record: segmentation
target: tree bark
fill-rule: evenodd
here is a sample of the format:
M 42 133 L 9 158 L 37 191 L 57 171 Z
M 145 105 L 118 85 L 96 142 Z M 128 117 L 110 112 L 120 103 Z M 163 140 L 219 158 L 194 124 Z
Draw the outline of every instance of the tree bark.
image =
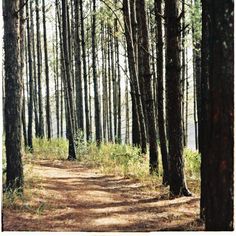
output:
M 181 87 L 180 78 L 181 80 L 180 71 L 180 51 L 179 38 L 180 26 L 179 19 L 178 10 L 179 0 L 166 0 L 165 3 L 166 32 L 167 36 L 166 66 L 167 104 L 168 140 L 170 160 L 170 191 L 171 195 L 176 196 L 183 195 L 187 196 L 191 195 L 187 188 L 184 172 L 183 145 L 182 140 L 183 132 L 182 128 L 181 105 Z
M 35 44 L 35 40 L 34 21 L 34 14 L 33 5 L 33 1 L 31 1 L 30 4 L 30 21 L 31 39 L 32 49 L 32 53 L 33 59 L 32 57 L 33 65 L 33 104 L 34 116 L 35 132 L 35 136 L 38 137 L 39 137 L 39 126 L 38 111 L 38 107 L 37 88 L 37 78 L 36 61 L 36 57 Z
M 27 3 L 26 5 L 26 9 L 27 27 L 27 34 L 28 54 L 29 72 L 29 94 L 28 113 L 28 147 L 30 152 L 34 151 L 33 150 L 32 132 L 33 120 L 33 70 L 32 57 L 32 53 L 31 34 L 30 24 L 29 7 L 29 3 Z
M 93 7 L 92 26 L 92 36 L 91 34 L 92 40 L 92 63 L 93 73 L 94 91 L 95 109 L 95 120 L 96 138 L 96 142 L 99 147 L 100 145 L 102 140 L 101 139 L 101 117 L 99 100 L 98 89 L 97 73 L 96 60 L 96 0 L 93 0 Z
M 75 15 L 74 13 L 75 21 L 75 42 L 74 40 L 75 48 L 75 69 L 76 89 L 76 104 L 77 110 L 76 108 L 77 117 L 77 121 L 78 129 L 84 132 L 84 127 L 83 108 L 83 96 L 82 81 L 81 52 L 81 42 L 80 38 L 79 12 L 79 4 L 78 0 L 74 0 L 74 7 Z
M 165 123 L 164 118 L 164 109 L 163 102 L 164 98 L 163 91 L 164 93 L 163 78 L 163 39 L 162 20 L 161 15 L 163 14 L 162 11 L 162 1 L 160 0 L 155 0 L 155 8 L 156 26 L 157 24 L 156 31 L 156 37 L 157 41 L 156 45 L 157 71 L 157 86 L 156 84 L 157 104 L 158 110 L 157 114 L 158 126 L 160 142 L 160 146 L 162 159 L 163 171 L 163 184 L 168 186 L 169 182 L 169 160 L 166 141 Z
M 5 125 L 6 137 L 5 141 L 6 151 L 7 166 L 6 181 L 6 185 L 7 189 L 22 191 L 23 185 L 23 168 L 22 164 L 21 141 L 21 131 L 22 99 L 22 81 L 20 75 L 20 30 L 20 26 L 19 15 L 16 13 L 20 7 L 19 0 L 13 0 L 11 1 L 5 1 L 3 9 L 4 29 L 4 39 L 5 61 Z
M 55 58 L 55 66 L 54 64 L 55 70 L 55 94 L 56 112 L 56 118 L 57 134 L 57 138 L 61 137 L 60 136 L 60 115 L 59 108 L 60 110 L 59 101 L 59 59 L 58 46 L 59 42 L 58 35 L 58 27 L 57 10 L 55 13 L 55 33 L 56 37 L 55 42 Z M 56 7 L 57 9 L 57 4 Z
M 112 96 L 111 98 L 112 91 L 111 80 L 112 82 L 111 73 L 111 69 L 110 71 L 111 66 L 111 62 L 110 43 L 111 33 L 110 35 L 110 30 L 109 26 L 107 27 L 108 41 L 107 47 L 108 51 L 108 105 L 109 121 L 108 119 L 109 133 L 108 138 L 109 142 L 113 142 L 113 130 L 112 113 Z
M 205 178 L 206 170 L 206 160 L 204 157 L 207 155 L 208 135 L 209 134 L 208 129 L 209 125 L 208 124 L 209 97 L 209 52 L 210 46 L 208 41 L 209 35 L 209 20 L 210 22 L 208 11 L 209 13 L 209 1 L 202 1 L 202 37 L 201 52 L 202 62 L 201 64 L 202 68 L 200 85 L 201 89 L 200 100 L 200 105 L 201 103 L 199 114 L 199 151 L 201 154 L 201 187 L 200 210 L 200 217 L 205 220 L 206 200 L 206 188 L 207 190 L 206 181 L 206 176 Z
M 130 125 L 129 118 L 130 120 L 130 116 L 129 112 L 130 114 L 129 97 L 129 89 L 128 85 L 129 79 L 127 75 L 128 71 L 127 65 L 126 54 L 125 57 L 125 73 L 126 77 L 125 86 L 125 102 L 126 110 L 125 117 L 126 115 L 125 120 L 126 120 L 125 137 L 125 144 L 130 144 Z
M 25 85 L 24 74 L 25 58 L 24 54 L 25 56 L 25 10 L 23 7 L 22 10 L 20 12 L 20 64 L 20 75 L 22 83 L 23 96 L 22 107 L 22 125 L 23 131 L 24 143 L 25 149 L 27 148 L 28 144 L 27 136 L 26 123 L 26 119 L 25 115 L 26 109 L 25 103 L 26 105 L 25 96 L 25 88 L 24 83 Z M 24 4 L 24 0 L 20 0 L 20 6 Z M 4 101 L 2 102 L 4 102 L 3 104 L 6 102 Z M 5 123 L 4 121 L 4 125 L 5 127 Z
M 88 90 L 87 71 L 86 54 L 85 35 L 84 25 L 83 6 L 83 0 L 79 0 L 80 8 L 80 13 L 81 31 L 81 38 L 82 54 L 83 70 L 84 88 L 84 94 L 85 110 L 85 114 L 86 132 L 86 137 L 87 141 L 89 141 L 91 137 L 90 131 L 89 112 L 89 104 L 88 99 L 89 101 L 88 94 Z
M 44 117 L 43 108 L 42 89 L 42 54 L 41 43 L 40 24 L 40 16 L 39 11 L 40 7 L 39 4 L 39 0 L 36 0 L 36 31 L 37 37 L 36 35 L 37 41 L 37 70 L 38 88 L 38 98 L 39 124 L 39 137 L 42 138 L 44 137 Z
M 155 109 L 153 96 L 152 85 L 152 77 L 150 68 L 149 47 L 149 39 L 145 6 L 145 0 L 138 0 L 137 3 L 137 12 L 138 32 L 139 44 L 140 42 L 139 49 L 139 53 L 140 57 L 139 58 L 140 62 L 139 65 L 142 66 L 141 73 L 141 81 L 143 81 L 144 88 L 144 96 L 146 111 L 147 122 L 149 142 L 149 163 L 150 173 L 158 173 L 158 158 L 157 139 L 157 135 L 155 119 Z
M 182 124 L 183 132 L 183 136 L 182 134 L 183 140 L 183 146 L 185 147 L 187 146 L 186 133 L 185 127 L 186 127 L 185 112 L 186 102 L 186 82 L 187 84 L 186 77 L 186 59 L 185 38 L 185 0 L 182 0 L 181 5 L 182 9 L 182 14 L 181 21 L 182 19 L 181 30 L 181 47 L 182 45 L 181 52 L 181 62 L 182 60 L 181 69 L 181 110 Z
M 44 45 L 45 63 L 45 68 L 46 86 L 46 114 L 47 132 L 47 137 L 49 141 L 51 138 L 51 116 L 50 99 L 50 95 L 49 78 L 49 73 L 48 56 L 47 39 L 46 21 L 46 13 L 45 4 L 45 0 L 42 0 L 42 4 L 43 22 L 43 31 Z
M 203 31 L 205 30 L 210 33 L 203 40 L 203 46 L 209 45 L 209 72 L 209 92 L 207 126 L 208 135 L 206 140 L 206 152 L 204 152 L 202 158 L 205 169 L 202 177 L 205 183 L 205 192 L 206 230 L 232 231 L 234 227 L 234 222 L 233 218 L 234 212 L 234 135 L 234 5 L 233 1 L 214 1 L 210 0 L 203 4 L 203 17 L 208 17 L 207 22 L 209 29 L 205 23 L 203 25 Z M 208 61 L 204 60 L 205 64 Z
M 73 121 L 73 117 L 72 116 L 74 115 L 73 108 L 72 90 L 71 77 L 70 63 L 69 58 L 68 37 L 68 31 L 67 26 L 68 28 L 67 17 L 67 0 L 62 0 L 62 29 L 63 35 L 62 33 L 63 39 L 63 51 L 64 55 L 65 75 L 66 75 L 64 83 L 67 103 L 65 104 L 67 108 L 67 135 L 69 142 L 69 151 L 68 160 L 72 160 L 76 159 L 76 151 L 74 139 Z
M 114 23 L 114 33 L 115 37 L 114 38 L 115 42 L 116 60 L 117 82 L 116 80 L 116 96 L 117 102 L 116 104 L 117 108 L 116 113 L 117 111 L 117 142 L 120 143 L 121 143 L 122 139 L 121 141 L 121 82 L 120 63 L 120 51 L 118 35 L 118 20 L 119 19 L 115 18 Z M 115 2 L 115 8 L 117 8 L 117 0 Z
M 137 54 L 136 54 L 134 45 L 133 36 L 133 32 L 132 25 L 134 25 L 135 24 L 130 22 L 132 21 L 133 23 L 134 19 L 134 7 L 134 1 L 128 2 L 130 1 L 124 0 L 123 3 L 123 11 L 125 27 L 125 35 L 127 44 L 127 48 L 129 67 L 131 83 L 131 94 L 133 111 L 135 111 L 135 107 L 136 109 L 136 117 L 134 113 L 133 114 L 133 123 L 134 121 L 132 132 L 134 132 L 137 124 L 139 125 L 140 141 L 141 149 L 142 153 L 146 153 L 147 152 L 146 145 L 146 133 L 145 120 L 144 116 L 142 103 L 140 95 L 140 90 L 138 80 L 137 66 L 135 58 Z M 135 122 L 139 122 L 137 123 L 135 125 Z
M 103 90 L 102 95 L 103 113 L 103 138 L 104 142 L 107 142 L 108 126 L 108 104 L 107 99 L 108 101 L 107 90 L 107 83 L 108 85 L 107 76 L 107 54 L 106 47 L 105 36 L 106 28 L 104 24 L 104 21 L 102 21 L 101 24 L 101 38 L 102 62 L 102 88 Z

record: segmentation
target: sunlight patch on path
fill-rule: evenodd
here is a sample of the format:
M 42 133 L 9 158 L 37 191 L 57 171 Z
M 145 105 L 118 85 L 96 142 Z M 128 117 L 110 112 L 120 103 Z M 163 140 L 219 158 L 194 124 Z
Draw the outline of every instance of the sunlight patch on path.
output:
M 115 176 L 101 174 L 95 169 L 88 169 L 75 162 L 63 161 L 54 161 L 40 160 L 34 162 L 34 166 L 33 171 L 40 177 L 35 188 L 43 188 L 39 196 L 32 195 L 32 202 L 45 202 L 45 209 L 39 214 L 33 211 L 25 212 L 18 211 L 10 212 L 4 209 L 4 230 L 18 230 L 57 231 L 86 231 L 90 232 L 105 231 L 155 231 L 163 229 L 169 229 L 180 226 L 186 228 L 193 224 L 195 229 L 200 226 L 194 225 L 198 216 L 199 206 L 199 198 L 194 197 L 186 198 L 186 197 L 169 200 L 165 194 L 161 194 L 162 188 L 157 191 L 146 191 L 141 183 L 136 180 Z

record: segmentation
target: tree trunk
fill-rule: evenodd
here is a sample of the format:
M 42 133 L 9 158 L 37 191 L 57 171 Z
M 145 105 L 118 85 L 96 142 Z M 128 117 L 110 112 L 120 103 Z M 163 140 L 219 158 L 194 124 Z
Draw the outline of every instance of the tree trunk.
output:
M 114 58 L 114 45 L 113 41 L 114 39 L 113 35 L 112 28 L 113 27 L 109 26 L 110 43 L 110 52 L 111 70 L 112 88 L 112 92 L 113 100 L 112 98 L 113 106 L 113 119 L 114 131 L 113 129 L 114 135 L 114 140 L 116 143 L 117 139 L 117 98 L 116 93 L 117 95 L 116 82 L 116 78 Z
M 155 0 L 155 11 L 156 23 L 157 27 L 156 29 L 157 33 L 156 37 L 157 41 L 156 46 L 157 70 L 157 88 L 156 86 L 157 101 L 158 113 L 157 111 L 158 126 L 160 142 L 160 146 L 162 159 L 163 171 L 163 184 L 168 186 L 169 182 L 169 161 L 167 148 L 166 139 L 165 127 L 164 114 L 164 108 L 163 103 L 164 99 L 163 94 L 164 90 L 163 79 L 163 36 L 162 23 L 162 19 L 160 15 L 162 15 L 162 1 L 160 0 Z
M 193 0 L 195 1 L 191 1 L 191 4 L 194 9 L 195 14 L 193 18 L 197 20 L 192 20 L 192 34 L 193 54 L 193 70 L 194 102 L 194 116 L 195 136 L 195 143 L 196 149 L 199 149 L 199 134 L 200 130 L 201 102 L 201 37 L 202 35 L 198 26 L 199 23 L 201 19 L 201 1 L 199 0 Z
M 111 89 L 112 91 L 111 80 L 112 80 L 111 77 L 111 61 L 110 44 L 110 37 L 111 39 L 110 29 L 108 25 L 107 29 L 108 39 L 108 43 L 107 47 L 108 51 L 108 105 L 109 121 L 108 119 L 109 133 L 108 138 L 109 142 L 113 142 L 113 131 L 112 114 L 112 104 Z
M 74 0 L 74 7 L 75 15 L 74 13 L 75 19 L 75 42 L 74 40 L 75 48 L 75 69 L 76 89 L 76 107 L 77 107 L 76 111 L 77 115 L 77 119 L 78 129 L 84 132 L 84 127 L 83 108 L 83 97 L 82 80 L 82 76 L 81 57 L 81 48 L 80 44 L 81 42 L 80 38 L 79 15 L 79 5 L 78 0 Z
M 107 133 L 108 113 L 107 98 L 108 100 L 107 93 L 107 54 L 106 49 L 105 34 L 106 28 L 103 21 L 101 23 L 101 41 L 102 59 L 102 88 L 103 90 L 102 95 L 103 113 L 103 136 L 104 142 L 107 142 Z
M 182 142 L 183 129 L 182 131 L 181 103 L 181 87 L 180 79 L 181 81 L 180 72 L 180 51 L 179 38 L 180 26 L 178 16 L 178 8 L 179 0 L 165 0 L 165 10 L 166 26 L 167 40 L 166 63 L 167 106 L 168 126 L 168 140 L 170 160 L 170 191 L 171 195 L 176 196 L 183 195 L 187 196 L 191 195 L 187 188 L 184 172 L 183 145 Z
M 65 67 L 63 51 L 63 41 L 62 30 L 61 21 L 62 23 L 61 16 L 61 11 L 60 7 L 59 2 L 60 1 L 56 0 L 55 5 L 56 3 L 56 13 L 57 17 L 59 38 L 60 54 L 60 79 L 61 77 L 60 86 L 60 93 L 59 91 L 61 100 L 60 101 L 60 132 L 60 136 L 63 137 L 63 132 L 64 132 L 63 128 L 64 114 L 64 109 L 63 103 L 65 99 L 64 93 L 63 89 L 64 90 L 63 86 L 65 79 Z
M 28 54 L 29 72 L 29 94 L 28 113 L 28 147 L 30 152 L 34 151 L 33 150 L 32 132 L 33 118 L 33 68 L 32 59 L 31 36 L 32 38 L 30 27 L 29 5 L 29 3 L 26 4 L 26 9 L 27 27 L 27 34 Z
M 72 160 L 76 159 L 76 152 L 74 138 L 73 122 L 73 118 L 72 116 L 74 115 L 73 108 L 72 90 L 71 77 L 70 63 L 69 58 L 68 37 L 68 31 L 67 26 L 68 28 L 67 19 L 67 0 L 62 0 L 62 22 L 63 42 L 64 62 L 66 75 L 64 83 L 67 103 L 65 104 L 67 108 L 67 125 L 68 125 L 67 129 L 67 133 L 69 141 L 69 151 L 68 160 Z
M 210 48 L 208 40 L 209 36 L 209 16 L 208 14 L 209 10 L 208 8 L 209 0 L 202 2 L 202 40 L 201 49 L 202 67 L 200 87 L 201 87 L 200 92 L 201 90 L 200 99 L 201 109 L 199 112 L 199 151 L 201 154 L 201 188 L 200 211 L 200 217 L 205 220 L 206 197 L 206 190 L 207 190 L 205 173 L 206 175 L 206 161 L 205 157 L 207 153 L 208 137 L 208 127 L 209 127 L 208 123 L 209 117 L 208 119 L 209 100 L 208 102 L 209 92 L 209 50 Z
M 185 143 L 186 148 L 188 145 L 188 114 L 189 98 L 189 79 L 188 70 L 188 66 L 186 63 L 185 76 L 185 81 L 186 79 L 185 86 L 186 84 L 185 91 L 185 119 L 184 117 L 185 121 L 184 123 L 185 125 L 184 131 L 185 133 L 184 132 L 185 139 L 184 137 Z M 188 62 L 187 50 L 185 50 L 185 54 L 186 62 Z
M 33 67 L 33 102 L 34 114 L 35 132 L 35 136 L 38 137 L 39 137 L 39 127 L 38 110 L 38 106 L 37 89 L 37 77 L 36 62 L 36 58 L 35 43 L 35 39 L 34 22 L 33 3 L 31 0 L 30 5 L 30 18 L 31 22 L 30 26 L 31 30 L 31 41 L 32 45 Z
M 25 149 L 27 148 L 28 144 L 27 137 L 26 122 L 25 111 L 26 113 L 26 108 L 25 103 L 26 105 L 25 98 L 25 88 L 24 83 L 25 85 L 24 77 L 24 73 L 25 59 L 24 55 L 25 47 L 25 12 L 24 7 L 20 12 L 20 64 L 20 74 L 22 85 L 23 94 L 22 109 L 22 120 L 24 143 Z M 20 0 L 20 6 L 24 4 L 24 0 Z M 3 124 L 4 124 L 5 127 L 5 121 Z M 4 102 L 3 104 L 6 102 L 4 101 L 2 102 Z M 3 86 L 4 88 L 4 85 Z
M 101 123 L 100 106 L 99 102 L 98 85 L 97 77 L 96 58 L 96 0 L 93 0 L 93 7 L 92 26 L 92 36 L 91 34 L 92 40 L 92 65 L 93 73 L 94 91 L 95 109 L 95 120 L 96 138 L 96 142 L 99 147 L 102 140 L 101 139 Z
M 142 67 L 141 74 L 141 81 L 143 81 L 144 88 L 144 95 L 147 118 L 147 122 L 149 141 L 149 167 L 151 173 L 158 173 L 158 157 L 157 140 L 157 136 L 155 118 L 155 109 L 153 96 L 151 74 L 150 66 L 149 49 L 149 40 L 147 24 L 145 5 L 145 0 L 139 0 L 137 2 L 137 6 L 138 32 L 138 37 L 140 41 L 139 50 L 140 50 L 139 54 L 140 56 L 139 60 Z
M 116 94 L 117 104 L 116 102 L 117 110 L 116 108 L 117 116 L 117 142 L 120 143 L 121 143 L 122 139 L 121 141 L 121 83 L 120 64 L 120 50 L 118 36 L 118 20 L 119 19 L 115 18 L 114 23 L 115 46 L 116 56 L 116 67 L 117 73 L 116 90 Z M 115 6 L 117 9 L 117 0 L 115 2 Z
M 6 187 L 13 190 L 22 191 L 23 185 L 23 168 L 22 164 L 21 143 L 21 131 L 22 99 L 22 81 L 20 75 L 20 30 L 20 26 L 19 15 L 16 13 L 20 7 L 19 0 L 13 0 L 11 1 L 5 1 L 3 9 L 4 25 L 4 39 L 5 61 L 5 124 L 6 138 L 5 142 L 6 150 L 7 167 L 6 180 Z
M 125 136 L 125 144 L 130 144 L 130 129 L 129 124 L 130 124 L 129 122 L 130 116 L 129 112 L 130 114 L 129 106 L 130 108 L 129 103 L 129 94 L 128 79 L 129 79 L 127 75 L 128 72 L 127 67 L 126 54 L 125 56 L 125 73 L 126 77 L 125 92 L 125 102 L 126 110 L 125 117 L 126 115 L 125 119 L 126 121 Z
M 181 73 L 181 100 L 182 98 L 181 107 L 182 124 L 183 132 L 183 136 L 182 134 L 183 140 L 183 145 L 185 148 L 187 144 L 186 141 L 186 131 L 185 129 L 186 125 L 185 114 L 186 98 L 185 94 L 186 90 L 185 91 L 186 85 L 186 63 L 186 58 L 185 39 L 185 0 L 182 0 L 181 4 L 182 6 L 182 18 L 181 31 L 181 41 L 182 47 L 181 52 L 182 56 Z
M 136 111 L 136 117 L 134 113 L 133 114 L 133 123 L 134 121 L 132 132 L 134 132 L 137 124 L 139 125 L 140 141 L 141 149 L 142 153 L 146 153 L 147 149 L 146 148 L 146 133 L 145 120 L 144 116 L 142 103 L 140 95 L 140 90 L 138 80 L 137 66 L 135 58 L 136 55 L 135 50 L 133 38 L 133 31 L 132 26 L 131 21 L 134 21 L 134 8 L 134 1 L 128 2 L 130 1 L 124 0 L 123 3 L 123 11 L 125 26 L 125 34 L 127 45 L 127 49 L 129 66 L 131 83 L 131 94 L 133 111 L 137 110 Z M 135 125 L 135 122 L 139 122 L 137 123 Z
M 55 76 L 55 94 L 56 112 L 56 118 L 57 134 L 57 138 L 61 137 L 60 136 L 60 115 L 59 108 L 60 110 L 59 103 L 59 59 L 58 46 L 59 42 L 58 35 L 58 26 L 57 11 L 55 14 L 55 33 L 56 37 L 55 42 Z M 56 7 L 57 9 L 57 4 Z
M 39 11 L 40 7 L 39 4 L 39 0 L 36 0 L 36 23 L 37 41 L 37 69 L 38 87 L 38 98 L 39 124 L 39 137 L 42 138 L 44 137 L 44 119 L 43 108 L 42 89 L 42 54 L 41 43 L 40 24 L 40 16 Z
M 49 141 L 51 138 L 51 116 L 50 99 L 50 95 L 49 78 L 49 73 L 48 56 L 47 39 L 46 22 L 46 13 L 45 4 L 45 0 L 42 0 L 43 5 L 42 3 L 43 21 L 43 27 L 44 45 L 45 63 L 45 68 L 46 86 L 46 114 L 47 132 L 47 137 Z
M 209 98 L 208 102 L 209 106 L 208 112 L 207 127 L 208 134 L 207 136 L 206 149 L 202 157 L 205 169 L 205 173 L 202 177 L 206 185 L 205 189 L 206 230 L 223 231 L 233 230 L 234 226 L 234 222 L 233 218 L 234 212 L 234 126 L 234 13 L 234 5 L 233 1 L 214 1 L 210 0 L 203 4 L 203 21 L 208 15 L 207 24 L 203 23 L 203 30 L 210 33 L 203 38 L 203 45 L 209 45 L 209 62 L 208 60 L 209 69 Z M 207 62 L 204 58 L 206 64 Z
M 88 90 L 87 71 L 86 54 L 85 35 L 84 25 L 83 8 L 83 0 L 79 0 L 80 8 L 80 14 L 81 32 L 81 38 L 82 52 L 83 70 L 84 88 L 84 92 L 85 110 L 86 136 L 87 141 L 89 141 L 91 137 L 90 131 L 89 112 L 89 104 L 88 99 L 89 101 L 88 94 Z

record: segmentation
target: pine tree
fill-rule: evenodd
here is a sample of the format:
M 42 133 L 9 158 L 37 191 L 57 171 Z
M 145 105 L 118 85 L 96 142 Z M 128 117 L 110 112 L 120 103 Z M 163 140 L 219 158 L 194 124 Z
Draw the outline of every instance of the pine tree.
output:
M 170 160 L 170 193 L 174 196 L 183 195 L 187 196 L 192 195 L 187 188 L 184 172 L 183 145 L 182 140 L 183 131 L 182 127 L 181 106 L 181 88 L 180 79 L 181 81 L 180 72 L 180 48 L 179 37 L 180 27 L 178 11 L 179 0 L 166 0 L 165 3 L 166 32 L 167 36 L 166 67 L 167 103 L 168 141 Z
M 22 99 L 22 83 L 20 75 L 20 29 L 20 15 L 15 13 L 20 9 L 20 0 L 13 0 L 11 1 L 6 1 L 3 8 L 4 30 L 4 39 L 5 61 L 5 127 L 6 137 L 5 141 L 6 151 L 7 166 L 6 175 L 6 187 L 13 190 L 22 191 L 23 185 L 23 168 L 22 164 L 21 141 L 21 133 Z

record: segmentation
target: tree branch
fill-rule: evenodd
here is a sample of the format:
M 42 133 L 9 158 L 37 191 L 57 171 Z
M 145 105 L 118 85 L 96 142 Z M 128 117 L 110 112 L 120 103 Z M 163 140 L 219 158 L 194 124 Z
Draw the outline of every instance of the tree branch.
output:
M 28 2 L 30 0 L 26 0 L 22 6 L 20 6 L 20 7 L 15 13 L 16 16 L 24 7 Z

